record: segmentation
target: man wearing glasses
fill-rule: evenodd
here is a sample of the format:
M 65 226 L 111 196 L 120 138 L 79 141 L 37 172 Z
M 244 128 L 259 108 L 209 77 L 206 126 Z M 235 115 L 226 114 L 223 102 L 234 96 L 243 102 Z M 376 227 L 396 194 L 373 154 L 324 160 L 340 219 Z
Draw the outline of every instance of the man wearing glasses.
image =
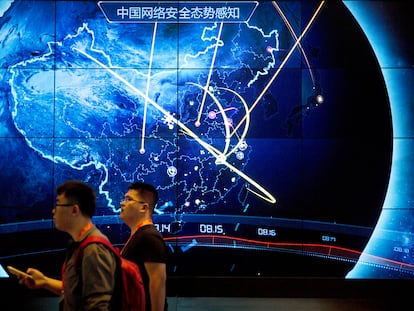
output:
M 72 240 L 67 250 L 67 255 L 62 271 L 62 280 L 54 279 L 46 276 L 37 269 L 30 268 L 26 271 L 31 277 L 21 277 L 19 282 L 30 288 L 42 288 L 63 297 L 59 310 L 115 310 L 114 306 L 110 306 L 115 284 L 116 259 L 114 254 L 105 246 L 99 243 L 89 244 L 84 248 L 79 262 L 74 266 L 74 253 L 84 239 L 88 236 L 101 236 L 106 237 L 91 221 L 96 208 L 96 195 L 93 189 L 88 185 L 79 181 L 71 180 L 58 186 L 56 202 L 53 212 L 53 221 L 57 229 L 67 233 L 71 236 Z
M 154 186 L 146 183 L 136 182 L 128 186 L 128 191 L 121 202 L 121 206 L 120 219 L 131 229 L 131 234 L 121 251 L 121 256 L 134 262 L 139 266 L 144 284 L 146 296 L 146 307 L 147 311 L 164 311 L 168 309 L 166 297 L 166 280 L 167 278 L 166 267 L 168 252 L 162 234 L 157 230 L 153 224 L 152 217 L 153 212 L 158 200 L 158 193 Z

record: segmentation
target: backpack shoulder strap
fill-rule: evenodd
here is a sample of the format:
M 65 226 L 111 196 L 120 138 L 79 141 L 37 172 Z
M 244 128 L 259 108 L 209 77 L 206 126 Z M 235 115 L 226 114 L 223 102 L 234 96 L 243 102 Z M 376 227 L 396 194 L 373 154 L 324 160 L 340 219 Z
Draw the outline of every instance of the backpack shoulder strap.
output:
M 92 243 L 99 243 L 104 245 L 114 253 L 115 253 L 117 257 L 121 257 L 119 253 L 116 249 L 111 243 L 111 242 L 103 237 L 99 236 L 88 236 L 83 240 L 78 248 L 75 253 L 74 258 L 74 264 L 76 265 L 79 256 L 83 249 L 83 248 Z

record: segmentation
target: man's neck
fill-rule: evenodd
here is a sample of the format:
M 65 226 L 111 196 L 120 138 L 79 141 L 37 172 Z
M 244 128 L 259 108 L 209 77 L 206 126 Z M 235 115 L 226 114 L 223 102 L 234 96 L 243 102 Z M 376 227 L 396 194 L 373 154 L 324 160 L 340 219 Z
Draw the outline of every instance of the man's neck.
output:
M 137 230 L 143 226 L 148 225 L 146 224 L 151 224 L 153 223 L 151 218 L 144 218 L 146 219 L 141 219 L 135 222 L 133 225 L 129 226 L 131 230 L 131 234 L 134 234 Z
M 85 235 L 93 226 L 91 219 L 87 218 L 83 219 L 82 219 L 73 231 L 73 232 L 71 235 L 74 241 L 78 241 L 82 239 Z

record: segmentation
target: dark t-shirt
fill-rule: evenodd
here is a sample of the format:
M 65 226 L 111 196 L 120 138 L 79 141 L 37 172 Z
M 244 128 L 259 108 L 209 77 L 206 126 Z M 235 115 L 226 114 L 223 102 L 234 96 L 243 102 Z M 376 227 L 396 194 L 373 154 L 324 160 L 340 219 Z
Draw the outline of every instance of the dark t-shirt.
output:
M 151 223 L 140 228 L 139 228 L 129 240 L 122 251 L 122 257 L 123 257 L 136 263 L 139 267 L 141 272 L 146 294 L 146 309 L 151 311 L 151 307 L 149 291 L 149 278 L 144 265 L 144 262 L 150 262 L 163 263 L 167 264 L 168 256 L 168 250 L 162 235 Z M 165 310 L 167 310 L 167 300 L 165 303 Z

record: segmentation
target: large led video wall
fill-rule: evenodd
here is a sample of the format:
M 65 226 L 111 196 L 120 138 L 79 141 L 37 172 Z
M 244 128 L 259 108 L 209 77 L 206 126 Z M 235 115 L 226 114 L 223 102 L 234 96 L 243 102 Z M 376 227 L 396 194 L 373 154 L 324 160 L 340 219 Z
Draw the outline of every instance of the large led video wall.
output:
M 155 225 L 164 236 L 171 254 L 169 265 L 169 275 L 274 276 L 336 276 L 350 278 L 412 278 L 414 274 L 413 245 L 413 110 L 411 85 L 414 77 L 412 66 L 412 42 L 405 42 L 404 15 L 395 15 L 411 8 L 409 3 L 380 1 L 2 1 L 0 5 L 0 265 L 10 264 L 22 269 L 33 265 L 58 276 L 68 236 L 56 230 L 51 219 L 57 185 L 68 179 L 82 180 L 97 189 L 98 209 L 93 221 L 120 247 L 126 240 L 130 231 L 119 219 L 120 201 L 131 182 L 144 181 L 155 185 L 161 197 L 154 214 Z

